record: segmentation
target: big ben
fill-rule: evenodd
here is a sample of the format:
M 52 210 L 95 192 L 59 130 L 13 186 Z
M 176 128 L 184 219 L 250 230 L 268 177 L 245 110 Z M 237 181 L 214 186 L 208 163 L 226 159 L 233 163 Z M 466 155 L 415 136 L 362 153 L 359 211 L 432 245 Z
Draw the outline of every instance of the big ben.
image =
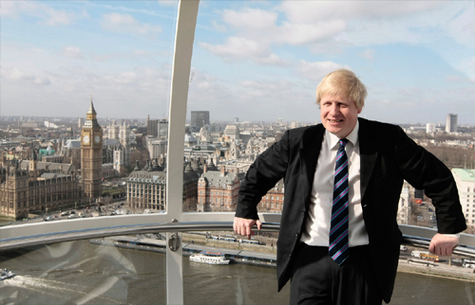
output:
M 81 132 L 81 172 L 84 196 L 91 199 L 100 197 L 102 193 L 102 129 L 97 121 L 96 115 L 97 115 L 93 105 L 92 98 L 89 110 L 87 112 L 87 117 Z

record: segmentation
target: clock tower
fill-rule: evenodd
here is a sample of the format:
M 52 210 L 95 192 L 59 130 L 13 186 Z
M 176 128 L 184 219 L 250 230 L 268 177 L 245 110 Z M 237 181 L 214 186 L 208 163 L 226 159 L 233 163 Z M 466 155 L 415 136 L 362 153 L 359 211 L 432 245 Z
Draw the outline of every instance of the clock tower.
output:
M 87 117 L 81 131 L 81 170 L 83 193 L 85 197 L 91 199 L 100 197 L 102 193 L 102 127 L 98 124 L 96 116 L 97 115 L 93 105 L 92 98 L 89 110 L 87 112 Z

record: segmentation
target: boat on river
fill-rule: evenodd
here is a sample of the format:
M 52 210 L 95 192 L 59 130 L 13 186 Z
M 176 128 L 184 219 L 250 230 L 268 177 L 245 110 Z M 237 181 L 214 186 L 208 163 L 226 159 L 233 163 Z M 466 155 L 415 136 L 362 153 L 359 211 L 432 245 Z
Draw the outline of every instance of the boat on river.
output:
M 12 278 L 16 275 L 15 273 L 7 269 L 1 269 L 0 274 L 0 281 L 2 281 L 7 279 Z
M 225 258 L 225 256 L 221 253 L 220 253 L 204 251 L 202 252 L 193 254 L 189 257 L 190 261 L 202 263 L 221 265 L 225 265 L 230 263 L 230 260 Z

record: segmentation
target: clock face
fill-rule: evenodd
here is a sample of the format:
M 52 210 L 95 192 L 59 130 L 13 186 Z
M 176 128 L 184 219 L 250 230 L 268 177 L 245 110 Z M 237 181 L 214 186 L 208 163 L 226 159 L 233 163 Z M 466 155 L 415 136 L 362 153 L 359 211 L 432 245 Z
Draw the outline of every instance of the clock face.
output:
M 88 135 L 84 135 L 83 138 L 83 143 L 88 144 L 90 140 L 89 136 Z
M 96 135 L 95 138 L 95 143 L 100 143 L 101 139 L 102 138 L 98 135 Z

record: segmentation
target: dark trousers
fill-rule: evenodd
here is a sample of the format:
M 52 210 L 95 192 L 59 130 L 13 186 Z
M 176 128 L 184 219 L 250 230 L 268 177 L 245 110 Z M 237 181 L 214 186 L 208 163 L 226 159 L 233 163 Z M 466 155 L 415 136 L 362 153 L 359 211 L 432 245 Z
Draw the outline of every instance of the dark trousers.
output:
M 369 246 L 350 247 L 350 257 L 340 266 L 334 262 L 328 254 L 328 247 L 323 247 L 309 246 L 302 243 L 292 268 L 290 304 L 309 305 L 382 305 L 382 298 L 370 266 L 369 257 Z

